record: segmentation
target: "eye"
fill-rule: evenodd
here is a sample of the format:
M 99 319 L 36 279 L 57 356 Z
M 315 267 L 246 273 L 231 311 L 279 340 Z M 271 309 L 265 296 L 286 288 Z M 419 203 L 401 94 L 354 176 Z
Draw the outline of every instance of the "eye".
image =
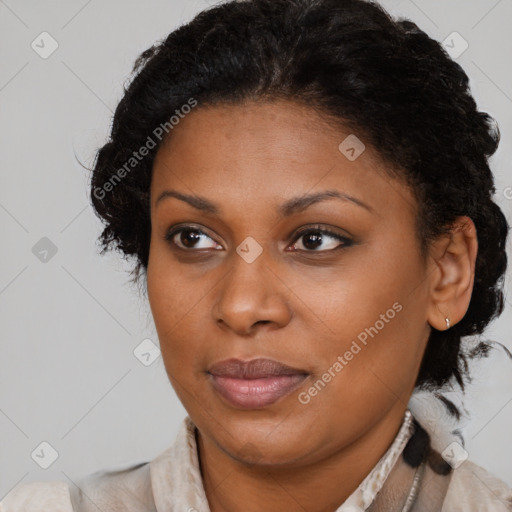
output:
M 294 239 L 295 241 L 292 247 L 296 250 L 311 252 L 328 252 L 326 251 L 341 249 L 352 245 L 352 240 L 333 231 L 325 228 L 318 228 L 314 227 L 301 230 Z M 322 250 L 318 250 L 318 247 L 322 247 Z
M 203 231 L 197 228 L 191 227 L 183 227 L 170 230 L 165 236 L 165 240 L 179 248 L 184 250 L 199 249 L 211 249 L 211 248 L 219 250 L 224 249 Z
M 298 232 L 295 238 L 292 246 L 293 250 L 297 250 L 305 252 L 326 252 L 344 248 L 353 244 L 352 240 L 327 228 L 313 227 L 309 227 Z M 179 249 L 187 251 L 207 249 L 223 250 L 223 247 L 202 230 L 192 226 L 184 226 L 171 229 L 165 236 L 165 240 L 171 245 Z M 320 246 L 321 250 L 317 250 Z

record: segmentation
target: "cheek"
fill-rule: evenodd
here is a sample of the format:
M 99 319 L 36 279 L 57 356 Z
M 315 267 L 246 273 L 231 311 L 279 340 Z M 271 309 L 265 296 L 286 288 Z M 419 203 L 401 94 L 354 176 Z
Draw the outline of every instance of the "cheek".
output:
M 396 323 L 401 321 L 395 310 L 413 306 L 421 308 L 423 304 L 417 302 L 415 291 L 422 282 L 422 271 L 420 263 L 414 254 L 414 248 L 399 246 L 391 243 L 357 248 L 343 260 L 343 264 L 320 280 L 301 278 L 301 282 L 296 283 L 301 296 L 305 297 L 309 306 L 334 332 L 344 336 L 356 336 L 359 331 L 372 326 L 381 319 L 381 315 L 385 316 L 384 321 L 389 319 Z
M 350 387 L 359 386 L 353 382 L 376 382 L 383 379 L 393 389 L 401 387 L 400 383 L 406 381 L 419 363 L 423 351 L 426 298 L 422 263 L 413 244 L 409 247 L 390 241 L 388 245 L 382 245 L 376 250 L 360 251 L 361 255 L 341 269 L 337 279 L 326 280 L 319 286 L 309 288 L 308 303 L 329 329 L 327 338 L 330 342 L 314 347 L 327 369 L 331 367 L 340 355 L 345 359 L 343 373 L 351 382 Z M 340 386 L 345 378 L 338 379 Z
M 147 273 L 147 282 L 148 298 L 155 326 L 157 331 L 164 363 L 169 374 L 179 376 L 180 372 L 202 363 L 201 355 L 205 350 L 201 345 L 204 339 L 204 332 L 212 327 L 204 325 L 209 317 L 205 313 L 205 305 L 211 292 L 211 284 L 204 279 L 183 271 L 170 261 L 166 252 L 154 250 L 150 256 Z
M 159 341 L 164 363 L 168 373 L 174 373 L 172 362 L 182 358 L 182 354 L 177 342 L 181 337 L 181 331 L 186 324 L 185 320 L 187 316 L 187 295 L 176 273 L 167 268 L 155 250 L 150 256 L 147 273 L 147 284 L 148 298 Z
M 157 330 L 162 333 L 169 334 L 169 329 L 180 329 L 182 322 L 193 311 L 194 305 L 198 303 L 205 292 L 202 285 L 201 280 L 194 279 L 185 272 L 169 256 L 169 251 L 158 241 L 152 245 L 148 262 L 147 277 L 147 284 L 148 298 Z M 164 335 L 162 341 L 166 339 Z

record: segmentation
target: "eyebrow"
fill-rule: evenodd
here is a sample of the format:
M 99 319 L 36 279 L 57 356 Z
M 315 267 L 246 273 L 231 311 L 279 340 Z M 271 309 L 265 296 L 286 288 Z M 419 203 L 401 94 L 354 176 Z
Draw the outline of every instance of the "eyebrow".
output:
M 307 194 L 294 198 L 288 200 L 279 206 L 279 212 L 285 217 L 303 211 L 314 204 L 325 200 L 334 198 L 344 201 L 350 202 L 367 210 L 373 212 L 372 208 L 360 200 L 354 197 L 336 190 L 327 190 L 322 192 L 311 194 Z M 221 210 L 218 206 L 202 196 L 184 194 L 173 190 L 164 190 L 158 197 L 155 203 L 155 207 L 164 199 L 173 197 L 189 204 L 200 211 L 211 214 L 218 215 Z

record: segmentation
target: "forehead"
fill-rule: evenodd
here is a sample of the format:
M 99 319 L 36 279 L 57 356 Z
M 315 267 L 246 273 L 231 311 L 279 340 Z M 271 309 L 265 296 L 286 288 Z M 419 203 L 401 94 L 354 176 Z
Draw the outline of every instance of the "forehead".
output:
M 244 205 L 248 201 L 266 201 L 314 191 L 334 188 L 370 201 L 397 200 L 391 196 L 396 194 L 411 205 L 415 203 L 408 188 L 385 172 L 385 164 L 363 137 L 340 125 L 335 125 L 319 112 L 311 108 L 288 101 L 252 102 L 236 105 L 200 106 L 186 116 L 174 128 L 159 150 L 154 161 L 152 184 L 152 202 L 164 188 L 180 188 L 183 192 L 219 196 L 224 200 Z

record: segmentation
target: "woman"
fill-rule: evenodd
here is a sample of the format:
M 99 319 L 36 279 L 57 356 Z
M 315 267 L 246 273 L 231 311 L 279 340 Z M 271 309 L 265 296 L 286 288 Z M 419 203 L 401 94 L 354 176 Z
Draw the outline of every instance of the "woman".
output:
M 105 227 L 101 239 L 105 250 L 114 247 L 136 260 L 135 279 L 144 279 L 168 377 L 188 413 L 175 443 L 155 460 L 114 471 L 93 473 L 73 487 L 64 482 L 24 484 L 8 495 L 0 510 L 234 511 L 512 511 L 512 490 L 467 458 L 462 442 L 417 399 L 415 409 L 410 397 L 433 396 L 455 419 L 460 411 L 437 391 L 454 382 L 464 389 L 468 358 L 488 353 L 489 344 L 472 345 L 466 336 L 481 334 L 488 323 L 502 312 L 508 224 L 493 199 L 494 181 L 487 162 L 498 146 L 499 132 L 488 115 L 477 110 L 465 72 L 433 41 L 411 21 L 391 19 L 381 7 L 362 0 L 252 0 L 227 2 L 202 13 L 141 55 L 134 66 L 136 75 L 116 110 L 110 141 L 99 150 L 91 181 L 91 201 Z

